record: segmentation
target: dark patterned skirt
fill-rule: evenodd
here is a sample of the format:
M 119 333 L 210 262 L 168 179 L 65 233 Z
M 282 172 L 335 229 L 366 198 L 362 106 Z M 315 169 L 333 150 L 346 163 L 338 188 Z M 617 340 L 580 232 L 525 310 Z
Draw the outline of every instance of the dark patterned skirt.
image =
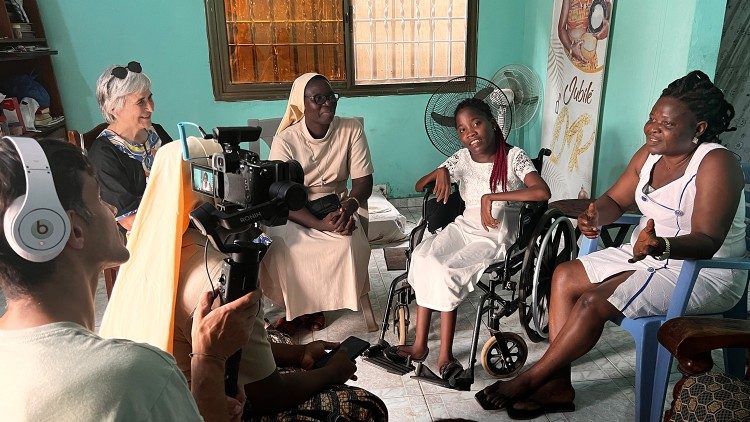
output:
M 386 406 L 380 398 L 366 390 L 356 387 L 344 385 L 334 385 L 327 388 L 296 407 L 276 414 L 254 415 L 250 412 L 246 413 L 242 420 L 257 422 L 276 421 L 309 421 L 313 422 L 322 421 L 374 421 L 379 422 L 388 420 L 388 414 Z M 268 329 L 268 338 L 270 342 L 285 344 L 294 344 L 289 336 L 276 330 Z M 294 372 L 302 370 L 295 368 L 278 368 L 280 373 Z
M 388 411 L 382 400 L 373 394 L 361 388 L 342 385 L 336 385 L 327 388 L 295 408 L 271 415 L 253 415 L 245 420 L 257 422 L 278 421 L 309 421 L 313 422 L 322 421 L 388 421 Z

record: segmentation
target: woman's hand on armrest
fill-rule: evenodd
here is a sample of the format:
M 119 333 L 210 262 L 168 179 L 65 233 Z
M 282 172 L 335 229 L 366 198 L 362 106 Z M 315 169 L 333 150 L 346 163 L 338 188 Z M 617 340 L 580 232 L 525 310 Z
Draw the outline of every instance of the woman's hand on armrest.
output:
M 591 202 L 586 210 L 578 216 L 577 223 L 578 228 L 588 239 L 596 239 L 599 235 L 598 211 L 595 202 Z
M 450 174 L 447 168 L 443 167 L 439 167 L 419 179 L 415 185 L 415 190 L 418 192 L 423 192 L 428 184 L 434 182 L 435 184 L 433 191 L 438 201 L 446 203 L 451 192 Z

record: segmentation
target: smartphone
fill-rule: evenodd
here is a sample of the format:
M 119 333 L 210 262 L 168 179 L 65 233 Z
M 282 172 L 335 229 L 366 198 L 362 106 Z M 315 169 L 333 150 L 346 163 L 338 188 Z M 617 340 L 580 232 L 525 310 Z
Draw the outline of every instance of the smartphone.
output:
M 370 343 L 362 339 L 352 336 L 351 336 L 346 339 L 335 349 L 331 350 L 325 355 L 313 364 L 313 368 L 320 368 L 326 365 L 333 355 L 338 352 L 339 348 L 345 348 L 347 354 L 350 360 L 354 361 L 359 356 L 370 346 Z

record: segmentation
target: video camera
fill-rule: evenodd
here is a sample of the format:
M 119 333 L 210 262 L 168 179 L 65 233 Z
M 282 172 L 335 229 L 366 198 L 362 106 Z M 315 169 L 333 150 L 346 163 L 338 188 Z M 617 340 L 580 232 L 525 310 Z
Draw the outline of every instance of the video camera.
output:
M 301 209 L 307 201 L 307 195 L 303 185 L 304 174 L 300 164 L 296 161 L 260 160 L 258 154 L 240 147 L 241 142 L 257 142 L 262 129 L 255 127 L 216 127 L 211 136 L 194 123 L 180 122 L 178 128 L 183 149 L 183 160 L 209 158 L 211 165 L 207 167 L 191 162 L 192 190 L 214 197 L 216 204 L 204 203 L 190 213 L 190 220 L 209 240 L 215 249 L 228 255 L 223 261 L 219 290 L 222 303 L 228 303 L 258 288 L 258 275 L 259 265 L 268 248 L 268 243 L 261 240 L 260 223 L 270 226 L 286 224 L 289 211 Z M 185 125 L 196 126 L 204 139 L 212 139 L 222 146 L 222 152 L 215 153 L 210 157 L 191 157 L 185 133 Z M 225 391 L 233 398 L 237 393 L 237 378 L 241 351 L 227 359 L 225 377 Z
M 218 127 L 213 130 L 213 135 L 208 135 L 199 128 L 205 139 L 213 139 L 222 146 L 223 152 L 214 154 L 210 159 L 211 167 L 191 163 L 192 186 L 195 191 L 217 198 L 218 207 L 228 213 L 236 213 L 266 204 L 274 206 L 269 209 L 265 207 L 261 220 L 266 226 L 284 225 L 288 216 L 288 209 L 300 209 L 306 203 L 306 194 L 302 186 L 304 175 L 300 164 L 296 161 L 261 160 L 256 153 L 240 148 L 240 142 L 256 142 L 259 138 L 261 131 L 260 127 Z M 180 123 L 180 138 L 184 140 L 184 123 Z M 241 222 L 234 222 L 241 225 L 246 219 Z

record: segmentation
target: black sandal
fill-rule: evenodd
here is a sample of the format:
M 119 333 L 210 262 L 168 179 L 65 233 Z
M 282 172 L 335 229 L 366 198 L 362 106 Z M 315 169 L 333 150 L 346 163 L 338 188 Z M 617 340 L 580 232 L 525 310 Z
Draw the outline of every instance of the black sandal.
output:
M 517 420 L 526 420 L 535 419 L 549 413 L 556 413 L 571 412 L 575 411 L 575 405 L 573 402 L 563 403 L 555 403 L 545 404 L 530 400 L 521 401 L 507 406 L 507 413 L 510 419 Z M 520 403 L 536 405 L 528 408 L 516 408 L 514 404 L 522 404 Z
M 475 395 L 475 399 L 480 406 L 486 411 L 499 410 L 512 406 L 515 403 L 511 399 L 503 396 L 501 401 L 499 405 L 495 405 L 494 403 L 490 402 L 484 389 L 478 391 Z
M 439 372 L 440 378 L 447 381 L 452 377 L 463 371 L 463 366 L 455 359 L 445 363 L 439 368 Z

